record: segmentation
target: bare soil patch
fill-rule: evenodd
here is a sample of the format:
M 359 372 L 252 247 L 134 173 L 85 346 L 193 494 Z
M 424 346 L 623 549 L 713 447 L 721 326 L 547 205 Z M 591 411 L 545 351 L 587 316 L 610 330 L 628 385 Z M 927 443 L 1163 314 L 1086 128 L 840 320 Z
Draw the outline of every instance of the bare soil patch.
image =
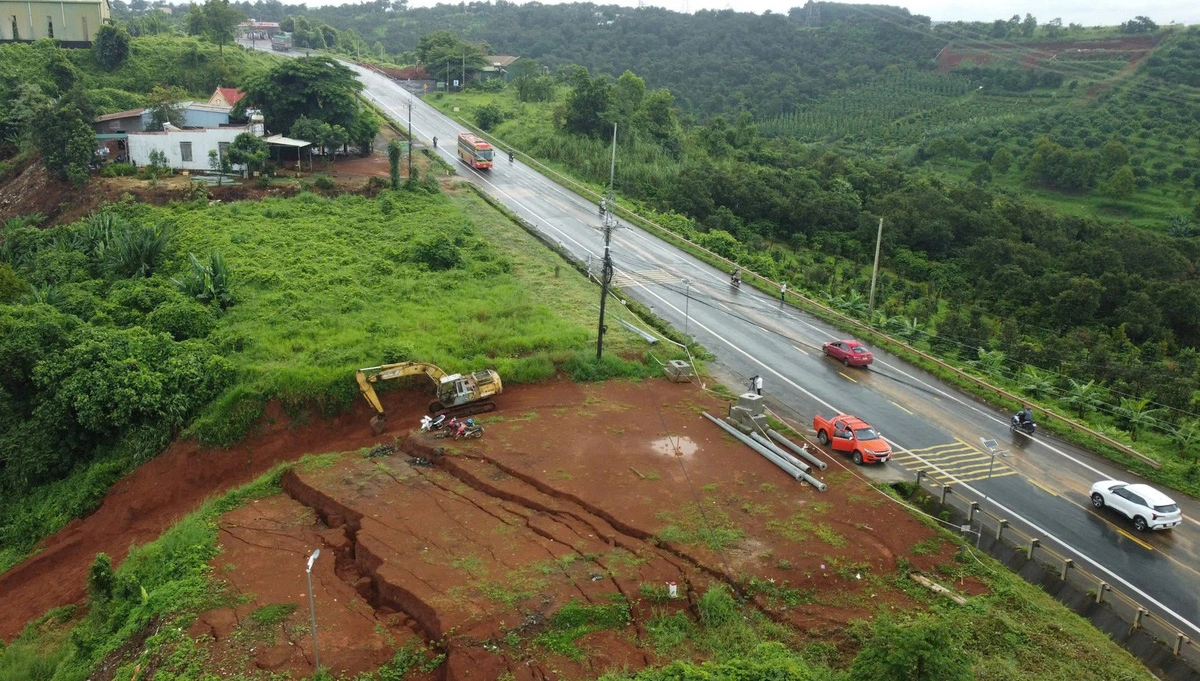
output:
M 647 381 L 577 386 L 564 382 L 505 393 L 497 413 L 485 419 L 484 439 L 455 442 L 412 431 L 418 411 L 389 420 L 390 432 L 376 439 L 349 437 L 345 444 L 390 444 L 396 448 L 374 458 L 360 452 L 343 455 L 330 466 L 294 470 L 283 477 L 284 496 L 255 503 L 221 518 L 222 554 L 212 565 L 238 592 L 255 596 L 243 605 L 203 614 L 191 633 L 204 636 L 226 667 L 311 673 L 311 640 L 304 636 L 308 613 L 303 557 L 316 548 L 323 550 L 313 573 L 322 661 L 338 674 L 375 667 L 403 645 L 419 642 L 447 658 L 431 679 L 593 678 L 609 670 L 661 664 L 645 626 L 654 614 L 682 613 L 695 620 L 698 598 L 716 583 L 726 584 L 771 620 L 793 632 L 796 643 L 819 639 L 846 648 L 845 624 L 887 609 L 919 607 L 919 603 L 891 583 L 903 561 L 927 572 L 946 559 L 952 546 L 938 544 L 932 531 L 858 479 L 833 466 L 825 494 L 792 479 L 702 418 L 698 412 L 723 413 L 726 405 L 693 386 Z M 573 643 L 582 655 L 564 655 L 537 643 L 565 604 L 610 604 L 616 598 L 631 605 L 628 626 L 592 631 Z M 250 611 L 278 604 L 295 605 L 272 645 L 251 647 L 233 635 Z M 664 597 L 671 581 L 678 585 L 679 599 Z M 666 438 L 689 447 L 663 447 Z
M 1156 46 L 1158 38 L 1153 36 L 1139 36 L 1106 40 L 1041 42 L 1016 44 L 1008 43 L 968 43 L 948 46 L 937 57 L 938 69 L 943 72 L 949 71 L 964 63 L 982 66 L 994 60 L 1017 58 L 1025 69 L 1033 68 L 1048 60 L 1110 58 L 1120 55 L 1125 56 L 1133 67 Z

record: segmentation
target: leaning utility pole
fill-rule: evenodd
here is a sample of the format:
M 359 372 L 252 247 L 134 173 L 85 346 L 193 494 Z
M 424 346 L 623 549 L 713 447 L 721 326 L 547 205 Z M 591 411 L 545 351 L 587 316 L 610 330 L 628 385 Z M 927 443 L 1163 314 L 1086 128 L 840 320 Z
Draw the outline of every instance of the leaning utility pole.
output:
M 870 324 L 873 317 L 874 304 L 875 300 L 876 281 L 878 273 L 883 223 L 882 216 L 879 221 L 873 271 L 869 299 L 868 324 Z
M 612 152 L 612 160 L 610 166 L 610 181 L 606 198 L 607 208 L 603 214 L 603 224 L 601 228 L 604 235 L 604 252 L 600 278 L 602 290 L 601 294 L 599 323 L 597 343 L 597 360 L 601 360 L 603 347 L 603 337 L 606 332 L 605 317 L 606 303 L 609 289 L 613 276 L 613 267 L 610 247 L 612 232 L 619 227 L 613 217 L 616 138 L 616 124 L 614 124 Z
M 410 92 L 410 97 L 408 103 L 408 135 L 409 139 L 408 158 L 408 177 L 411 182 L 413 169 L 413 152 L 415 137 L 413 133 L 412 122 L 412 114 L 413 96 Z

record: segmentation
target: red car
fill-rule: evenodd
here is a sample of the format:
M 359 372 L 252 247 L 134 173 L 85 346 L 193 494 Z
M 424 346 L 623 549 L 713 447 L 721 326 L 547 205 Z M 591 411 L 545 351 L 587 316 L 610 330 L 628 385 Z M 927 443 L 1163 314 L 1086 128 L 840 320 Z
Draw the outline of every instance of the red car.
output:
M 873 354 L 862 344 L 855 340 L 827 341 L 823 346 L 823 353 L 840 361 L 846 366 L 866 367 L 873 362 Z
M 891 446 L 868 423 L 857 417 L 845 414 L 839 414 L 828 419 L 819 415 L 814 416 L 813 427 L 817 434 L 818 441 L 823 445 L 828 446 L 835 451 L 850 452 L 855 464 L 860 465 L 867 463 L 884 463 L 892 457 Z

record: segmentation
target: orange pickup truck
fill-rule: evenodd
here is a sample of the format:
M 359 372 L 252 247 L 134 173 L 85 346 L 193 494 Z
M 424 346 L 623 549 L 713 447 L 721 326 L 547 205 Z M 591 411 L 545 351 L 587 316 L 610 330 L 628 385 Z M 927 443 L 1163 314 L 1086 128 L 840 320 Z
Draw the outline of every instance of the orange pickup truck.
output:
M 813 427 L 820 443 L 838 452 L 850 452 L 855 464 L 860 465 L 867 463 L 884 463 L 892 457 L 891 447 L 874 428 L 858 417 L 845 414 L 839 414 L 828 419 L 819 415 L 814 416 Z

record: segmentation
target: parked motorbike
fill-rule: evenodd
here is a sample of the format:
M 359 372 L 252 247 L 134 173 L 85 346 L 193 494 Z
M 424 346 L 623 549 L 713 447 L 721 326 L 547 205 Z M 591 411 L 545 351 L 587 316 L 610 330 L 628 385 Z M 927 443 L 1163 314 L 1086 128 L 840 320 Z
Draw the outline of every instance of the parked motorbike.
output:
M 447 419 L 445 414 L 442 414 L 434 418 L 428 415 L 422 416 L 421 421 L 420 430 L 423 432 L 427 432 L 436 431 L 442 429 L 446 424 Z
M 466 425 L 454 418 L 452 418 L 446 421 L 441 429 L 434 433 L 434 438 L 443 438 L 454 437 L 460 427 Z
M 480 425 L 472 425 L 460 424 L 460 428 L 456 432 L 453 439 L 466 439 L 481 438 L 483 434 L 483 427 Z
M 1034 435 L 1036 428 L 1036 423 L 1032 421 L 1022 421 L 1019 415 L 1013 414 L 1010 424 L 1010 430 L 1014 432 L 1020 432 L 1026 435 L 1030 436 Z

